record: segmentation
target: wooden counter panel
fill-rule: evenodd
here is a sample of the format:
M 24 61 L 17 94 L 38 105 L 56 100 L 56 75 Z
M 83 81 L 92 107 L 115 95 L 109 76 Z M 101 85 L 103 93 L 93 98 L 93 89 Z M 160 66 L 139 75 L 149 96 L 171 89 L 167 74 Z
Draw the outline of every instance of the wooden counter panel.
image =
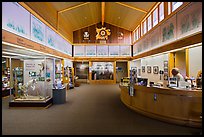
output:
M 197 127 L 202 127 L 202 119 L 200 119 L 200 115 L 202 111 L 202 91 L 191 91 L 181 90 L 162 88 L 164 89 L 149 87 L 139 86 L 135 86 L 135 95 L 133 96 L 129 96 L 128 92 L 128 88 L 120 86 L 121 90 L 121 99 L 124 104 L 135 111 L 149 117 L 168 122 L 186 126 Z M 154 95 L 156 95 L 156 100 L 154 100 Z

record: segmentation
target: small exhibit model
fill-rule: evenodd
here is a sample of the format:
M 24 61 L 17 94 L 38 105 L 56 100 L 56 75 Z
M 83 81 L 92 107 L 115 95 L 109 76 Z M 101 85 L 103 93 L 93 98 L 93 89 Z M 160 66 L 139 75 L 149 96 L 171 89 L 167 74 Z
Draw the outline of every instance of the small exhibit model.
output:
M 29 81 L 25 84 L 21 86 L 19 86 L 19 90 L 20 88 L 19 92 L 20 92 L 16 98 L 15 96 L 15 99 L 16 101 L 21 100 L 21 101 L 24 100 L 44 100 L 45 98 L 41 96 L 40 95 L 38 90 L 36 90 L 36 96 L 30 95 L 29 94 L 29 90 L 30 90 L 34 91 L 36 88 L 37 80 L 35 79 L 33 79 Z

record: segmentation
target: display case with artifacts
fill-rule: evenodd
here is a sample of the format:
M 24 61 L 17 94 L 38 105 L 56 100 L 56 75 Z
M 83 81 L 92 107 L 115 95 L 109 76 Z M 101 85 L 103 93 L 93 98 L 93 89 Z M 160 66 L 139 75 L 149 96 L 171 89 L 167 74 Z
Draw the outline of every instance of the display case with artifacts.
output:
M 10 94 L 10 86 L 11 86 L 10 81 L 10 68 L 3 65 L 2 66 L 2 97 L 9 96 Z M 13 88 L 11 87 L 11 89 L 13 93 Z
M 19 68 L 15 68 L 13 71 L 15 82 L 14 84 L 15 90 L 13 95 L 10 95 L 10 98 L 9 107 L 45 107 L 52 103 L 52 91 L 54 75 L 53 64 L 54 66 L 53 60 L 44 58 L 44 59 L 23 60 L 24 68 L 23 66 L 24 70 L 23 70 Z M 20 75 L 21 77 L 22 75 L 22 80 L 16 77 Z

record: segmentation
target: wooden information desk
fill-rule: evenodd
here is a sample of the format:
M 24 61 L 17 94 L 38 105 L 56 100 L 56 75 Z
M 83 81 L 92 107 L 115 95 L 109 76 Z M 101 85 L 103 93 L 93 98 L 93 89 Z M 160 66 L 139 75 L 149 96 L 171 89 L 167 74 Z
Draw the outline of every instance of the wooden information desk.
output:
M 164 88 L 150 87 L 134 85 L 134 95 L 132 96 L 129 95 L 128 87 L 122 86 L 120 86 L 121 92 L 121 97 L 120 95 L 121 100 L 126 106 L 135 111 L 149 117 L 157 119 L 163 121 L 181 125 L 186 126 L 201 128 L 202 126 L 202 90 L 195 90 Z

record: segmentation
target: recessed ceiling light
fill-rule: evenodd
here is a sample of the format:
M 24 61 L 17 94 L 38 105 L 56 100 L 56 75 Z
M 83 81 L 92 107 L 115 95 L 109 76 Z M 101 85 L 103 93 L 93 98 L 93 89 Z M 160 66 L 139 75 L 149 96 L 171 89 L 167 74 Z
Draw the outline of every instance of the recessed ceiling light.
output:
M 83 17 L 86 19 L 87 19 L 87 17 Z
M 120 19 L 120 17 L 117 18 Z

